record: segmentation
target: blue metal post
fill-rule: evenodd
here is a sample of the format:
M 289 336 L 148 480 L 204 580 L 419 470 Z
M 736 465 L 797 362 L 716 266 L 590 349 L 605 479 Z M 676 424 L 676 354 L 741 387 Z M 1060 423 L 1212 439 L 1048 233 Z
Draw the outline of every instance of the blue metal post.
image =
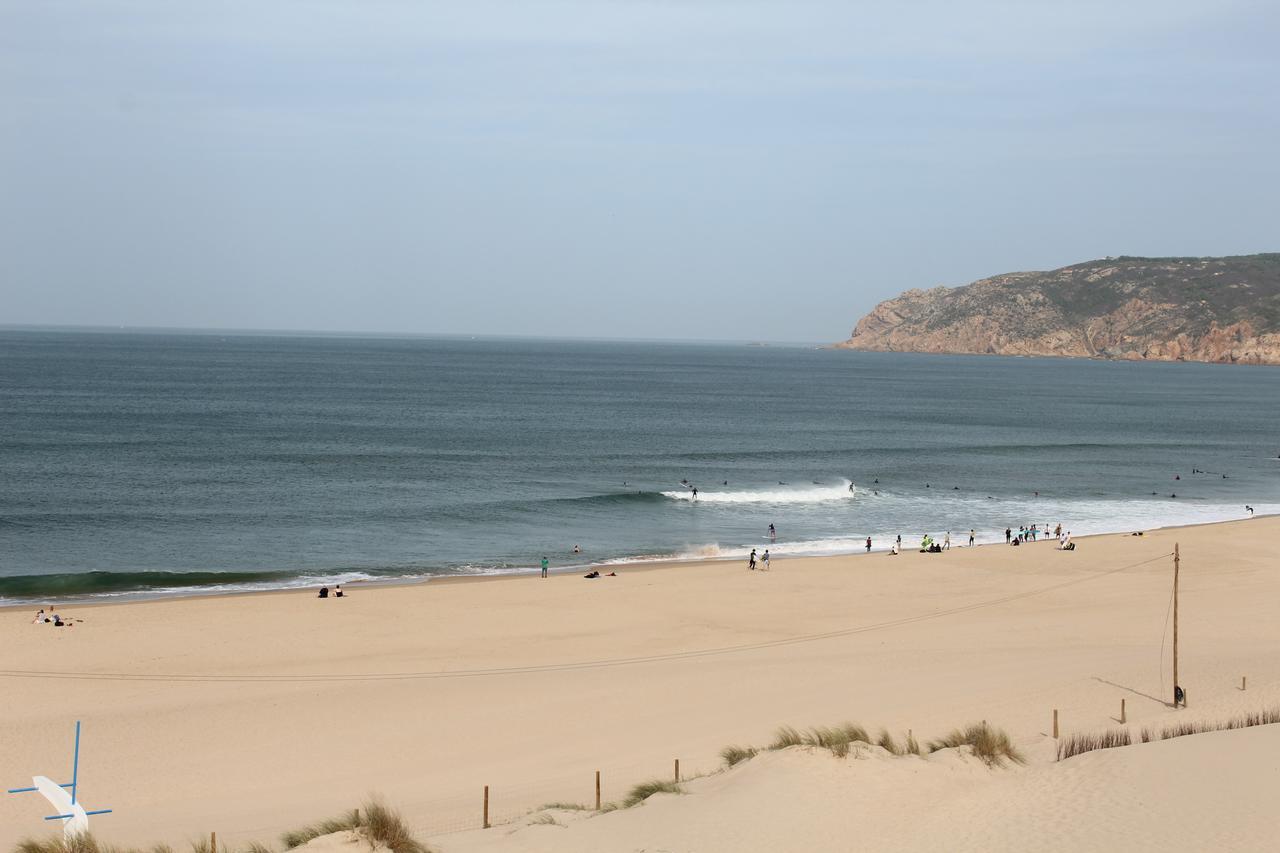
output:
M 75 805 L 77 796 L 78 762 L 80 743 L 81 722 L 77 720 L 73 762 L 73 780 L 71 786 L 71 801 Z

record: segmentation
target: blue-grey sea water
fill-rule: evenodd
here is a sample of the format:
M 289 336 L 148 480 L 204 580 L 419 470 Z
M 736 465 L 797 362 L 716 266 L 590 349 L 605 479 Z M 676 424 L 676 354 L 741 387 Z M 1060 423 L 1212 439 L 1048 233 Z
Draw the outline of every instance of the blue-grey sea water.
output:
M 798 347 L 508 340 L 26 331 L 0 331 L 0 600 L 284 586 L 361 578 L 513 571 L 534 567 L 545 554 L 556 567 L 664 556 L 743 557 L 753 546 L 786 555 L 861 551 L 869 535 L 878 551 L 898 534 L 913 545 L 924 532 L 995 542 L 1007 526 L 1062 523 L 1076 534 L 1243 517 L 1245 503 L 1262 513 L 1280 509 L 1280 375 L 1274 368 L 850 352 Z

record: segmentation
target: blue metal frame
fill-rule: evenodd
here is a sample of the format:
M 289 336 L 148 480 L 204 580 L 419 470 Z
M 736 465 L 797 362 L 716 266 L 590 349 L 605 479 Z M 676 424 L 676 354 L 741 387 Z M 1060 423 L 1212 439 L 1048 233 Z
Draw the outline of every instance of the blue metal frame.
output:
M 81 722 L 77 720 L 73 754 L 73 779 L 71 783 L 60 783 L 59 787 L 71 789 L 71 803 L 76 804 L 78 793 L 78 767 L 81 732 Z M 13 794 L 35 792 L 39 789 L 32 787 L 23 787 L 21 788 L 7 789 L 7 793 Z M 86 815 L 95 815 L 112 813 L 113 809 L 100 809 L 85 812 Z M 45 820 L 69 819 L 75 816 L 70 814 L 47 816 Z

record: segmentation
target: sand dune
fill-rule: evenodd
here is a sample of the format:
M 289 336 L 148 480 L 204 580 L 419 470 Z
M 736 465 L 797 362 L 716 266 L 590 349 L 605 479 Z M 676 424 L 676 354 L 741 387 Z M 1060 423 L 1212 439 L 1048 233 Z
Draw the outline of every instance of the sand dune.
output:
M 979 718 L 1003 726 L 1030 758 L 1029 768 L 997 775 L 977 767 L 875 762 L 877 782 L 858 781 L 921 834 L 931 825 L 942 839 L 1005 831 L 1018 816 L 993 806 L 1050 785 L 1063 811 L 1044 838 L 1071 837 L 1078 811 L 1099 808 L 1092 788 L 1052 761 L 1051 711 L 1059 708 L 1064 733 L 1112 726 L 1122 697 L 1134 725 L 1231 714 L 1280 703 L 1279 575 L 1274 551 L 1280 519 L 1080 540 L 1080 550 L 1063 554 L 1047 544 L 956 549 L 944 554 L 775 560 L 772 573 L 751 573 L 739 562 L 627 568 L 616 578 L 513 578 L 356 590 L 348 599 L 321 601 L 304 592 L 64 608 L 85 621 L 68 630 L 32 626 L 29 609 L 0 611 L 0 758 L 6 785 L 69 768 L 71 725 L 84 719 L 83 798 L 118 810 L 95 821 L 95 830 L 112 842 L 180 841 L 213 829 L 229 844 L 272 839 L 284 830 L 347 809 L 377 791 L 440 846 L 497 843 L 444 833 L 477 825 L 482 785 L 491 785 L 494 818 L 507 819 L 551 800 L 590 800 L 594 770 L 604 772 L 605 799 L 615 799 L 633 782 L 668 773 L 676 756 L 688 774 L 715 769 L 719 749 L 728 743 L 762 743 L 779 724 L 810 725 L 852 720 L 927 737 Z M 742 777 L 741 790 L 724 792 L 725 809 L 773 779 L 867 772 L 868 762 L 844 766 L 820 756 L 786 756 L 703 782 L 709 791 Z M 1182 673 L 1191 708 L 1172 711 L 1167 625 L 1173 541 L 1183 552 Z M 46 829 L 42 803 L 16 796 L 0 798 L 0 845 Z M 892 794 L 910 780 L 947 789 L 969 773 L 960 789 L 1004 790 L 939 824 L 922 823 L 912 809 L 944 815 L 963 795 Z M 1224 761 L 1238 753 L 1241 774 L 1261 773 L 1240 745 L 1274 736 L 1245 731 L 1192 742 L 1224 743 Z M 1169 743 L 1190 777 L 1215 774 L 1203 747 Z M 1138 759 L 1093 753 L 1080 766 L 1131 761 L 1139 778 L 1164 773 Z M 611 823 L 597 818 L 571 830 L 543 826 L 517 839 L 552 832 L 583 839 Z M 688 818 L 692 840 L 670 849 L 726 850 Z M 834 824 L 809 849 L 847 849 L 844 824 Z M 1222 811 L 1204 808 L 1197 818 L 1227 832 Z M 765 810 L 752 837 L 768 837 L 777 814 Z M 1134 807 L 1135 833 L 1154 820 Z M 690 810 L 702 794 L 660 808 Z M 1166 753 L 1137 747 L 1124 756 Z M 616 826 L 644 819 L 619 814 Z M 1259 836 L 1243 826 L 1242 845 Z
M 1280 815 L 1272 803 L 1274 787 L 1280 780 L 1280 725 L 1236 731 L 1219 732 L 1090 753 L 1061 762 L 1016 769 L 991 769 L 972 756 L 949 751 L 922 758 L 892 756 L 877 747 L 861 748 L 845 760 L 804 747 L 762 755 L 723 774 L 687 783 L 685 794 L 658 794 L 637 808 L 607 814 L 549 811 L 559 825 L 518 825 L 445 836 L 432 842 L 443 853 L 602 853 L 644 850 L 683 851 L 725 850 L 766 853 L 782 850 L 1009 851 L 1273 850 L 1280 832 Z

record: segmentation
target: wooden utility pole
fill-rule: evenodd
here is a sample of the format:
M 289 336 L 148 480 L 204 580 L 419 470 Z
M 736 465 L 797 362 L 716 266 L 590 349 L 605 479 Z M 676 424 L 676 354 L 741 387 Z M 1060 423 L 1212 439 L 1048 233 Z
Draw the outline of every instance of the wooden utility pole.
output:
M 1176 542 L 1173 554 L 1174 570 L 1173 597 L 1173 637 L 1172 641 L 1173 655 L 1173 662 L 1172 666 L 1174 690 L 1174 708 L 1179 706 L 1178 649 L 1179 605 L 1178 593 L 1179 589 L 1179 578 L 1180 558 L 1179 547 Z

